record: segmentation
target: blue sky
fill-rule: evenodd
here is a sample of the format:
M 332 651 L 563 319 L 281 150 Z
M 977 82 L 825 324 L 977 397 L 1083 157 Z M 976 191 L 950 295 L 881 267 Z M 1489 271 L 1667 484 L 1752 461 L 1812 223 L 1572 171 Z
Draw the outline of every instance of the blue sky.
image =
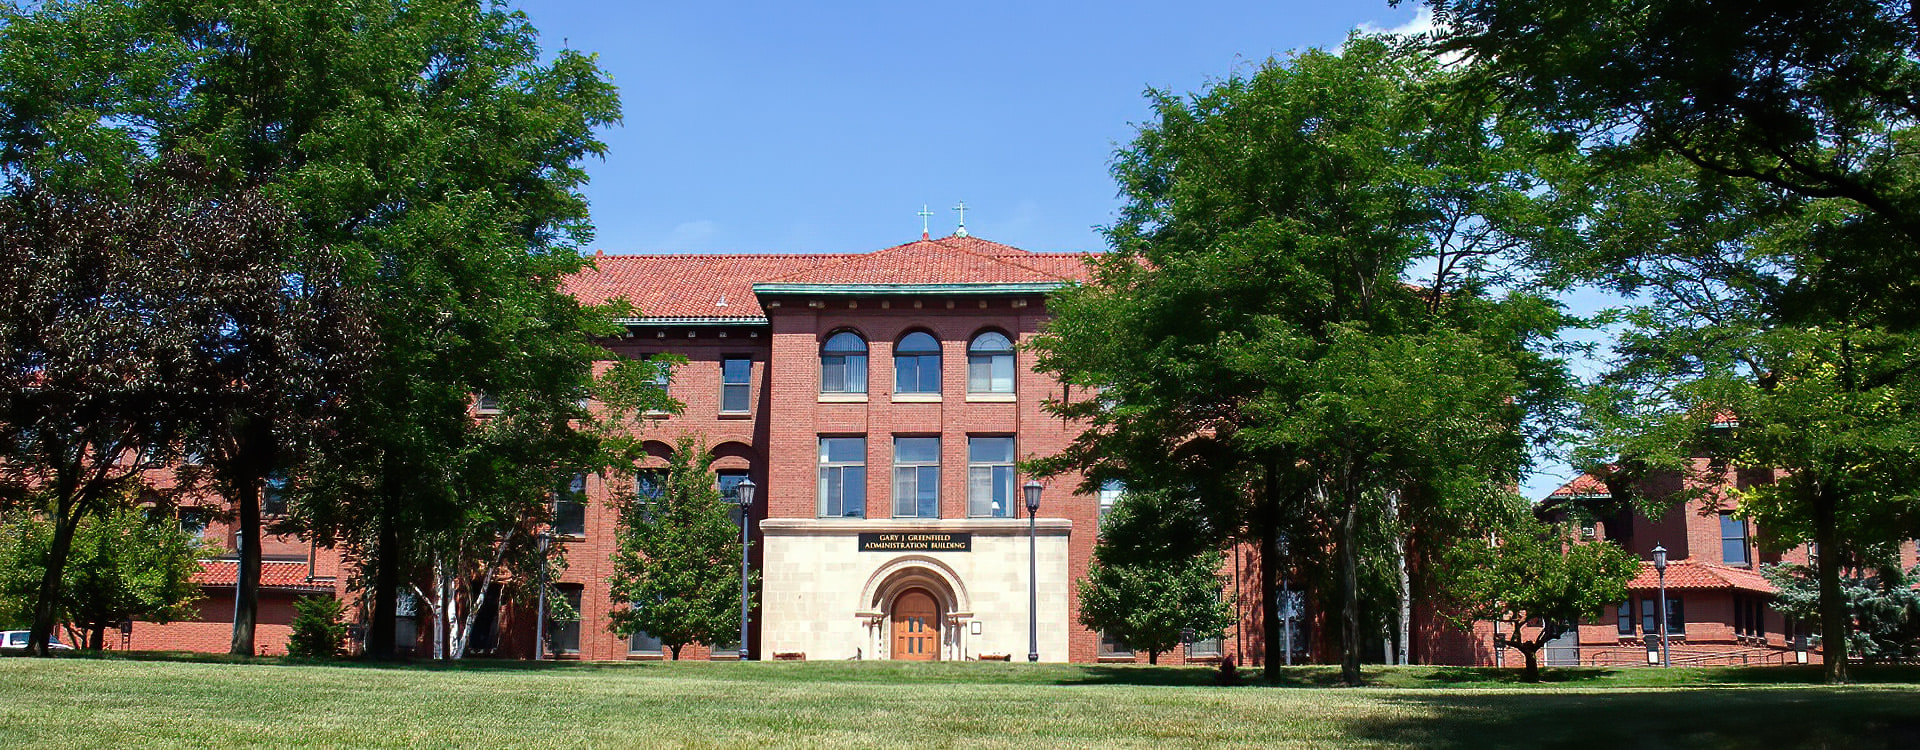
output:
M 971 234 L 1031 250 L 1093 250 L 1105 246 L 1096 228 L 1111 221 L 1120 202 L 1106 168 L 1149 113 L 1144 93 L 1149 87 L 1188 92 L 1289 50 L 1337 46 L 1355 28 L 1390 29 L 1421 23 L 1416 6 L 1391 7 L 1385 2 L 1151 2 L 789 3 L 763 2 L 647 3 L 570 0 L 520 0 L 549 49 L 565 45 L 595 54 L 621 90 L 625 123 L 604 133 L 609 156 L 587 164 L 598 248 L 611 252 L 861 252 L 918 239 L 921 206 L 930 206 L 935 237 L 951 233 L 957 217 L 951 208 L 964 199 Z M 1550 462 L 1522 490 L 1536 500 L 1565 479 L 1566 469 Z

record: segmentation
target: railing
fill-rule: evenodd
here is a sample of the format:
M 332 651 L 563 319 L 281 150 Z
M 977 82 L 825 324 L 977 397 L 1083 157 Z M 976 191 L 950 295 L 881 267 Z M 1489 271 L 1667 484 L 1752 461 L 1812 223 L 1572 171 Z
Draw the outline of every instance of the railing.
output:
M 1779 666 L 1797 662 L 1793 651 L 1767 648 L 1747 648 L 1738 650 L 1720 651 L 1685 649 L 1670 649 L 1669 662 L 1675 666 Z M 1642 648 L 1604 648 L 1600 649 L 1583 649 L 1581 663 L 1586 666 L 1659 666 L 1648 662 L 1648 651 Z

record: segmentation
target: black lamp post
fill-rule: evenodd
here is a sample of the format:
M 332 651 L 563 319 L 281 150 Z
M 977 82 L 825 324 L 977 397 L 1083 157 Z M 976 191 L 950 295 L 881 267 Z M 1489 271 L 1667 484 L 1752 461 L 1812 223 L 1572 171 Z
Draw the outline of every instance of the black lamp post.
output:
M 1655 567 L 1658 575 L 1660 600 L 1658 609 L 1660 617 L 1659 628 L 1660 636 L 1662 667 L 1670 667 L 1669 620 L 1668 604 L 1664 576 L 1668 564 L 1667 551 L 1663 545 L 1657 544 L 1653 551 Z
M 538 596 L 536 628 L 536 644 L 534 660 L 544 660 L 547 646 L 546 639 L 546 625 L 548 618 L 547 587 L 547 559 L 552 543 L 551 531 L 542 530 L 538 536 L 537 545 L 540 556 L 540 567 L 538 585 Z
M 741 562 L 741 616 L 738 658 L 742 661 L 749 661 L 748 637 L 749 623 L 749 583 L 748 550 L 750 517 L 755 497 L 756 485 L 749 479 L 744 479 L 734 488 L 741 512 L 742 555 Z
M 1037 645 L 1037 535 L 1035 517 L 1040 504 L 1042 487 L 1037 481 L 1029 481 L 1023 486 L 1025 503 L 1029 519 L 1030 557 L 1030 647 L 1028 657 L 1029 662 L 1037 662 L 1039 657 Z

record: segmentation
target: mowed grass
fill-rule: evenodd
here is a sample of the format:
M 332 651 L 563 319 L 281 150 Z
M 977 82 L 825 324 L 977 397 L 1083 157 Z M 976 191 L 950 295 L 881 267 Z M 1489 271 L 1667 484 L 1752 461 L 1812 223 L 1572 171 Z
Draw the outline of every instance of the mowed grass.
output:
M 1366 689 L 1324 687 L 1336 674 L 1326 667 L 1290 668 L 1278 687 L 1212 688 L 1209 669 L 1087 665 L 839 663 L 624 663 L 618 664 L 316 665 L 267 660 L 233 664 L 211 659 L 0 659 L 0 746 L 46 748 L 167 747 L 870 747 L 903 748 L 984 747 L 1297 747 L 1496 748 L 1502 747 L 1907 748 L 1920 746 L 1920 674 L 1910 670 L 1863 670 L 1862 684 L 1838 689 L 1812 685 L 1818 674 L 1806 669 L 1567 670 L 1550 672 L 1547 685 L 1517 686 L 1509 671 L 1412 667 L 1369 669 Z

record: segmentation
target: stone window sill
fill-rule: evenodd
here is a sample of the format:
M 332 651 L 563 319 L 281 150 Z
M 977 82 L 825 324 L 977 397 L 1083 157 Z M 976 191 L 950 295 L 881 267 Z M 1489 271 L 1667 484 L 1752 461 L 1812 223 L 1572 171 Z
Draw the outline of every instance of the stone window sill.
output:
M 821 393 L 818 397 L 818 403 L 867 403 L 869 399 L 867 393 Z
M 893 403 L 938 403 L 942 401 L 942 394 L 936 393 L 894 393 L 891 399 Z
M 751 412 L 718 412 L 717 418 L 725 420 L 744 420 L 753 418 Z
M 1011 393 L 968 393 L 966 396 L 966 402 L 985 403 L 1010 403 L 1017 401 L 1017 394 Z

